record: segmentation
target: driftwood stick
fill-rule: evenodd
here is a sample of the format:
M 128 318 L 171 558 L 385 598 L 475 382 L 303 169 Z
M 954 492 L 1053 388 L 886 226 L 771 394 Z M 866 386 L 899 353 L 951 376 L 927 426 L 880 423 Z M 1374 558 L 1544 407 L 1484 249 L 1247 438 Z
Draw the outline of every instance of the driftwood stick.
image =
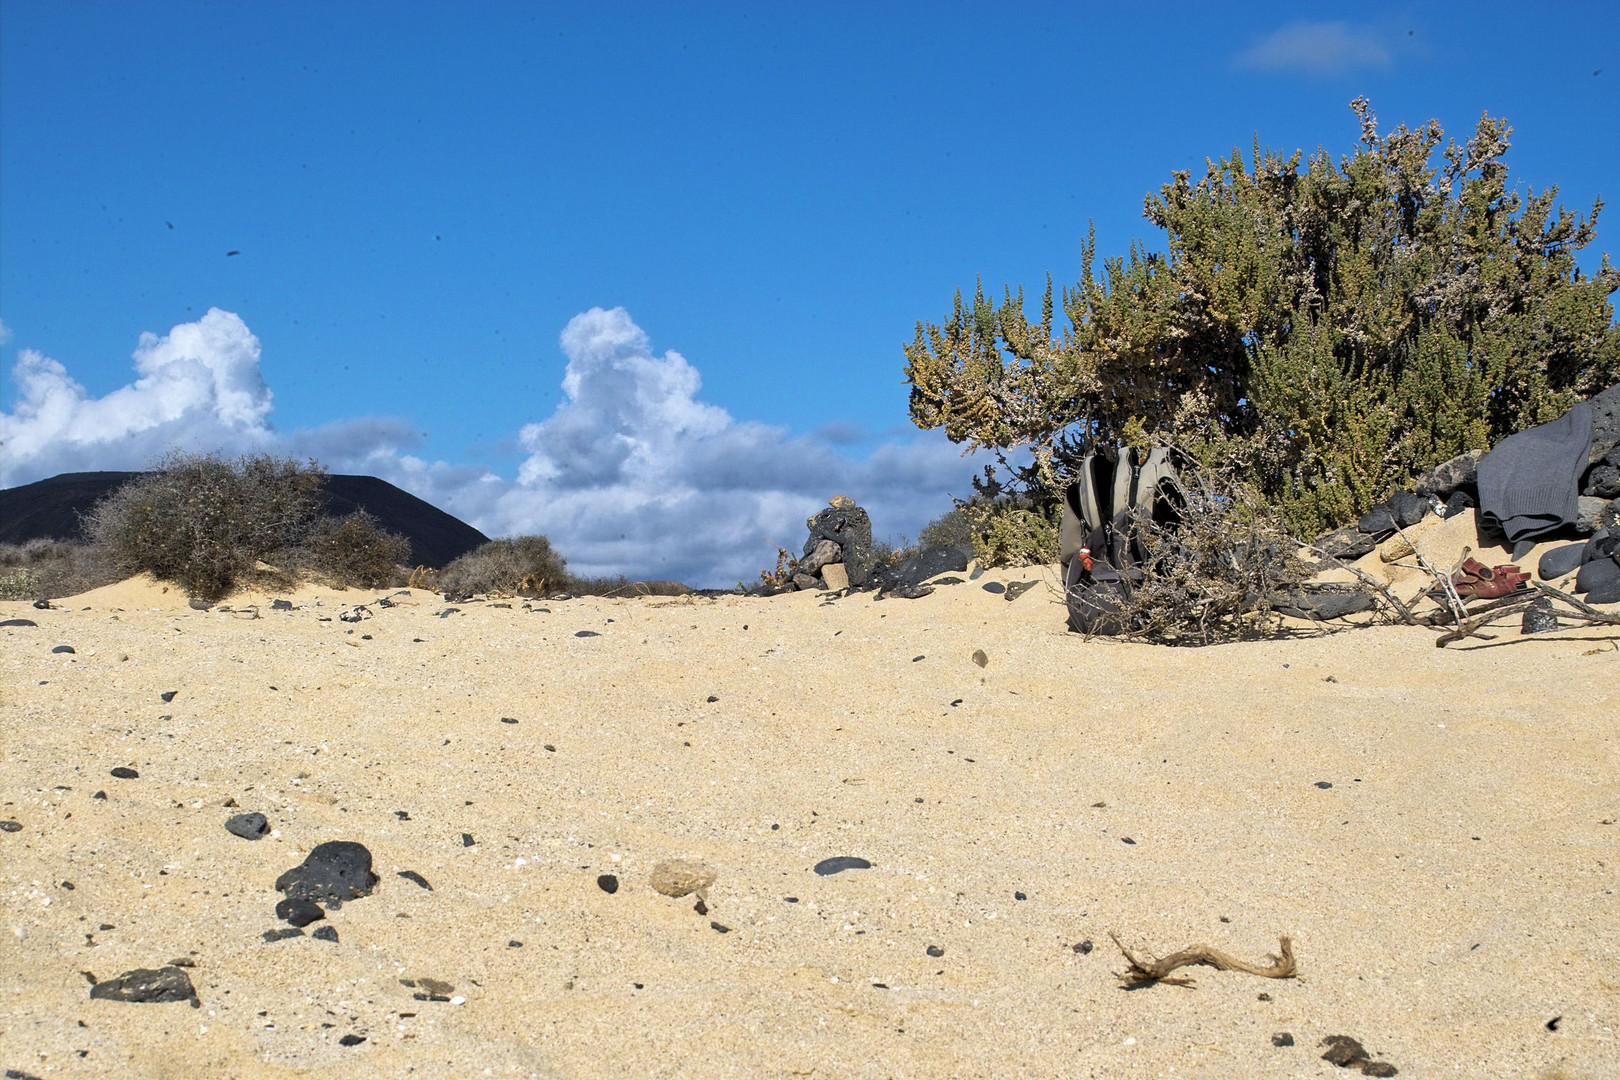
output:
M 1305 544 L 1304 546 L 1324 557 L 1333 565 L 1346 570 L 1381 593 L 1384 597 L 1400 615 L 1407 625 L 1419 625 L 1418 621 L 1409 608 L 1393 594 L 1387 585 L 1330 554 L 1320 547 L 1312 544 Z
M 1527 608 L 1534 599 L 1533 595 L 1514 597 L 1515 603 L 1496 607 L 1459 625 L 1457 629 L 1442 635 L 1436 639 L 1436 648 L 1443 648 L 1449 644 L 1474 635 L 1478 630 L 1506 616 L 1516 614 Z
M 1211 966 L 1219 970 L 1234 970 L 1262 977 L 1278 979 L 1295 977 L 1297 972 L 1290 936 L 1280 936 L 1280 955 L 1268 955 L 1269 963 L 1262 965 L 1250 964 L 1203 944 L 1194 945 L 1161 958 L 1139 959 L 1128 951 L 1115 933 L 1109 933 L 1128 962 L 1128 971 L 1117 975 L 1131 988 L 1165 982 L 1175 985 L 1191 986 L 1192 980 L 1184 978 L 1170 978 L 1170 973 L 1179 968 L 1197 965 Z
M 1417 548 L 1397 522 L 1396 527 L 1397 532 L 1411 549 L 1422 569 L 1428 573 L 1441 587 L 1458 622 L 1462 621 L 1466 614 L 1465 607 L 1456 590 L 1455 585 L 1450 574 L 1443 575 L 1433 567 Z
M 1600 611 L 1574 596 L 1540 582 L 1533 584 L 1536 589 L 1569 604 L 1587 618 L 1599 623 L 1609 625 L 1620 625 L 1620 616 L 1612 615 Z

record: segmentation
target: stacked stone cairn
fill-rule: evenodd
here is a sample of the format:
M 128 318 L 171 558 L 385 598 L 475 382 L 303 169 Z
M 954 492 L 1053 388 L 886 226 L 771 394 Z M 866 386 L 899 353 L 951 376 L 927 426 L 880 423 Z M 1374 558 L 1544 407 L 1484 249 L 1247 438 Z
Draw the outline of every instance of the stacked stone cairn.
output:
M 873 556 L 871 522 L 867 512 L 846 495 L 838 495 L 829 500 L 829 506 L 806 520 L 809 535 L 790 582 L 784 589 L 823 589 L 827 590 L 862 589 L 871 586 L 875 560 Z

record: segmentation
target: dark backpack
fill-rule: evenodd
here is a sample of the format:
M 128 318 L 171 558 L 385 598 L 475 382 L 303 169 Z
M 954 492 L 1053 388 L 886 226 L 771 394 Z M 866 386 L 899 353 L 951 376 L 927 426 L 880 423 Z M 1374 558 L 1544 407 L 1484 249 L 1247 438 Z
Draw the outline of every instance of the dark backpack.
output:
M 1186 500 L 1170 450 L 1156 447 L 1142 459 L 1132 448 L 1122 447 L 1113 461 L 1098 453 L 1083 459 L 1079 478 L 1065 490 L 1059 535 L 1060 561 L 1071 630 L 1089 635 L 1117 635 L 1125 630 L 1123 613 L 1143 575 L 1140 566 L 1146 557 L 1135 524 L 1143 515 L 1162 526 L 1173 526 L 1179 519 Z

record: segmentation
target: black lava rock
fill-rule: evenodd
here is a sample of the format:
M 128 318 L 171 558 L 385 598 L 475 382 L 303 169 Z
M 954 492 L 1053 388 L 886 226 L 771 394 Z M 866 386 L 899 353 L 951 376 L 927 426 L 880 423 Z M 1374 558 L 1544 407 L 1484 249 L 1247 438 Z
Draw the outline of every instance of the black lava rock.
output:
M 1079 954 L 1085 955 L 1089 954 L 1093 951 L 1094 947 L 1093 943 L 1089 939 L 1073 945 L 1073 951 Z
M 575 638 L 591 638 L 600 636 L 597 632 L 586 630 L 575 632 Z
M 11 618 L 0 621 L 0 627 L 14 627 L 18 628 L 29 627 L 37 627 L 38 624 L 29 619 L 23 618 Z
M 1328 534 L 1317 541 L 1317 546 L 1330 557 L 1347 561 L 1352 561 L 1367 554 L 1376 548 L 1378 541 L 1377 535 L 1363 533 L 1357 525 L 1350 525 Z
M 366 1037 L 354 1034 L 343 1035 L 339 1040 L 340 1046 L 349 1047 L 356 1046 L 366 1042 Z
M 503 724 L 514 725 L 518 724 L 519 722 L 516 718 L 502 717 L 500 719 Z
M 1531 634 L 1555 631 L 1560 629 L 1560 621 L 1552 606 L 1551 598 L 1543 596 L 1534 601 L 1524 611 L 1521 623 L 1521 634 Z
M 301 899 L 316 902 L 345 901 L 369 895 L 378 879 L 371 871 L 372 857 L 368 849 L 354 841 L 330 841 L 319 845 L 310 852 L 303 864 L 284 873 L 276 880 L 275 887 L 290 899 Z
M 1330 1063 L 1340 1067 L 1352 1067 L 1370 1059 L 1363 1045 L 1353 1037 L 1341 1035 L 1332 1035 L 1323 1039 L 1321 1045 L 1329 1047 L 1321 1057 Z
M 1330 782 L 1326 781 L 1319 781 L 1315 783 L 1316 787 L 1323 790 L 1331 789 L 1334 785 Z
M 397 871 L 397 876 L 411 882 L 428 891 L 433 891 L 433 888 L 424 876 L 413 870 Z
M 75 648 L 67 645 L 59 645 L 51 649 L 51 654 L 76 654 Z
M 263 814 L 256 812 L 236 815 L 225 821 L 225 828 L 234 835 L 252 841 L 267 835 L 270 830 L 268 821 Z
M 991 581 L 984 584 L 980 587 L 985 591 L 994 594 L 1002 594 L 1006 591 L 1004 585 L 998 582 Z
M 958 547 L 924 549 L 898 567 L 879 567 L 874 576 L 874 580 L 884 591 L 898 593 L 903 589 L 920 587 L 924 581 L 955 571 L 965 571 L 968 562 L 973 556 L 971 549 Z
M 1361 516 L 1357 523 L 1358 529 L 1361 533 L 1381 538 L 1393 534 L 1396 527 L 1395 518 L 1389 503 L 1380 503 Z
M 1012 582 L 1007 585 L 1004 599 L 1010 602 L 1014 601 L 1027 592 L 1035 587 L 1036 582 L 1030 581 L 1023 581 L 1019 582 Z
M 275 928 L 264 932 L 261 936 L 266 943 L 272 943 L 295 937 L 305 936 L 304 930 L 296 928 Z
M 163 702 L 168 703 L 172 702 L 179 692 L 175 690 L 160 692 L 160 697 Z
M 461 835 L 461 839 L 464 847 L 470 847 L 475 846 L 476 842 L 472 834 L 463 832 Z
M 1428 499 L 1423 496 L 1410 492 L 1400 492 L 1390 498 L 1389 503 L 1394 520 L 1402 527 L 1411 527 L 1422 521 L 1432 509 Z
M 840 856 L 826 859 L 816 864 L 813 869 L 816 874 L 822 876 L 834 875 L 847 870 L 871 868 L 872 864 L 868 861 L 862 858 L 850 856 Z
M 616 893 L 619 888 L 619 880 L 615 875 L 609 874 L 602 874 L 597 877 L 596 882 L 599 888 L 604 892 L 611 895 Z
M 339 939 L 338 934 L 334 926 L 324 925 L 312 931 L 310 936 L 316 940 L 320 940 L 332 943 L 338 943 Z
M 813 551 L 818 541 L 826 539 L 839 545 L 850 586 L 857 589 L 866 588 L 873 580 L 874 558 L 872 550 L 871 521 L 865 510 L 858 507 L 827 507 L 808 520 L 809 535 L 803 553 L 807 555 Z
M 942 947 L 935 945 L 929 945 L 926 949 L 926 955 L 933 958 L 942 958 L 946 951 Z
M 1295 1041 L 1291 1033 L 1285 1032 L 1275 1033 L 1271 1038 L 1271 1042 L 1274 1047 L 1289 1047 L 1295 1045 Z
M 123 779 L 136 779 L 140 776 L 135 769 L 127 767 L 116 767 L 109 771 L 113 777 Z
M 0 831 L 11 833 L 22 831 L 22 826 L 19 822 L 12 820 L 0 821 Z
M 179 967 L 167 966 L 159 969 L 137 969 L 95 984 L 90 991 L 90 998 L 98 1000 L 144 1003 L 165 1003 L 185 1001 L 197 1002 L 196 992 L 186 972 Z
M 278 599 L 273 599 L 270 605 L 271 610 L 284 611 L 289 611 L 293 610 L 293 606 L 290 601 Z
M 1620 468 L 1606 464 L 1594 467 L 1589 474 L 1583 491 L 1584 495 L 1605 499 L 1620 497 Z
M 275 908 L 275 915 L 295 927 L 302 927 L 325 918 L 325 912 L 318 904 L 306 899 L 287 898 L 278 902 Z

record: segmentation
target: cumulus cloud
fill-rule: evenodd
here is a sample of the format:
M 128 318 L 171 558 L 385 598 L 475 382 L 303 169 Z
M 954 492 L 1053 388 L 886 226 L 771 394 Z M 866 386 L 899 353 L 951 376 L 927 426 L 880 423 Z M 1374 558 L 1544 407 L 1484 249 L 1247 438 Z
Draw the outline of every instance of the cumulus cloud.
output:
M 837 423 L 807 436 L 734 417 L 702 399 L 700 372 L 676 351 L 654 355 L 647 336 L 624 309 L 593 309 L 572 318 L 558 340 L 568 362 L 562 384 L 564 399 L 551 415 L 522 427 L 517 441 L 527 455 L 510 481 L 481 465 L 431 461 L 419 455 L 421 433 L 405 419 L 364 417 L 282 434 L 269 424 L 273 396 L 259 369 L 260 343 L 237 316 L 214 308 L 198 322 L 177 325 L 164 337 L 144 334 L 134 356 L 137 380 L 101 398 L 91 398 L 61 364 L 28 349 L 13 371 L 19 393 L 14 413 L 0 415 L 0 486 L 14 486 L 64 471 L 141 468 L 169 447 L 237 453 L 259 451 L 317 458 L 335 472 L 365 472 L 390 481 L 493 535 L 545 533 L 579 573 L 666 577 L 701 585 L 725 585 L 752 578 L 775 559 L 775 548 L 803 543 L 805 519 L 835 493 L 850 494 L 871 512 L 878 536 L 912 535 L 949 506 L 947 494 L 966 495 L 975 465 L 936 432 L 886 442 L 860 461 L 839 450 L 853 429 Z
M 1369 28 L 1351 26 L 1343 22 L 1308 23 L 1296 22 L 1283 27 L 1256 43 L 1237 58 L 1239 66 L 1261 70 L 1335 76 L 1359 68 L 1388 68 L 1392 60 L 1391 49 L 1381 34 Z

